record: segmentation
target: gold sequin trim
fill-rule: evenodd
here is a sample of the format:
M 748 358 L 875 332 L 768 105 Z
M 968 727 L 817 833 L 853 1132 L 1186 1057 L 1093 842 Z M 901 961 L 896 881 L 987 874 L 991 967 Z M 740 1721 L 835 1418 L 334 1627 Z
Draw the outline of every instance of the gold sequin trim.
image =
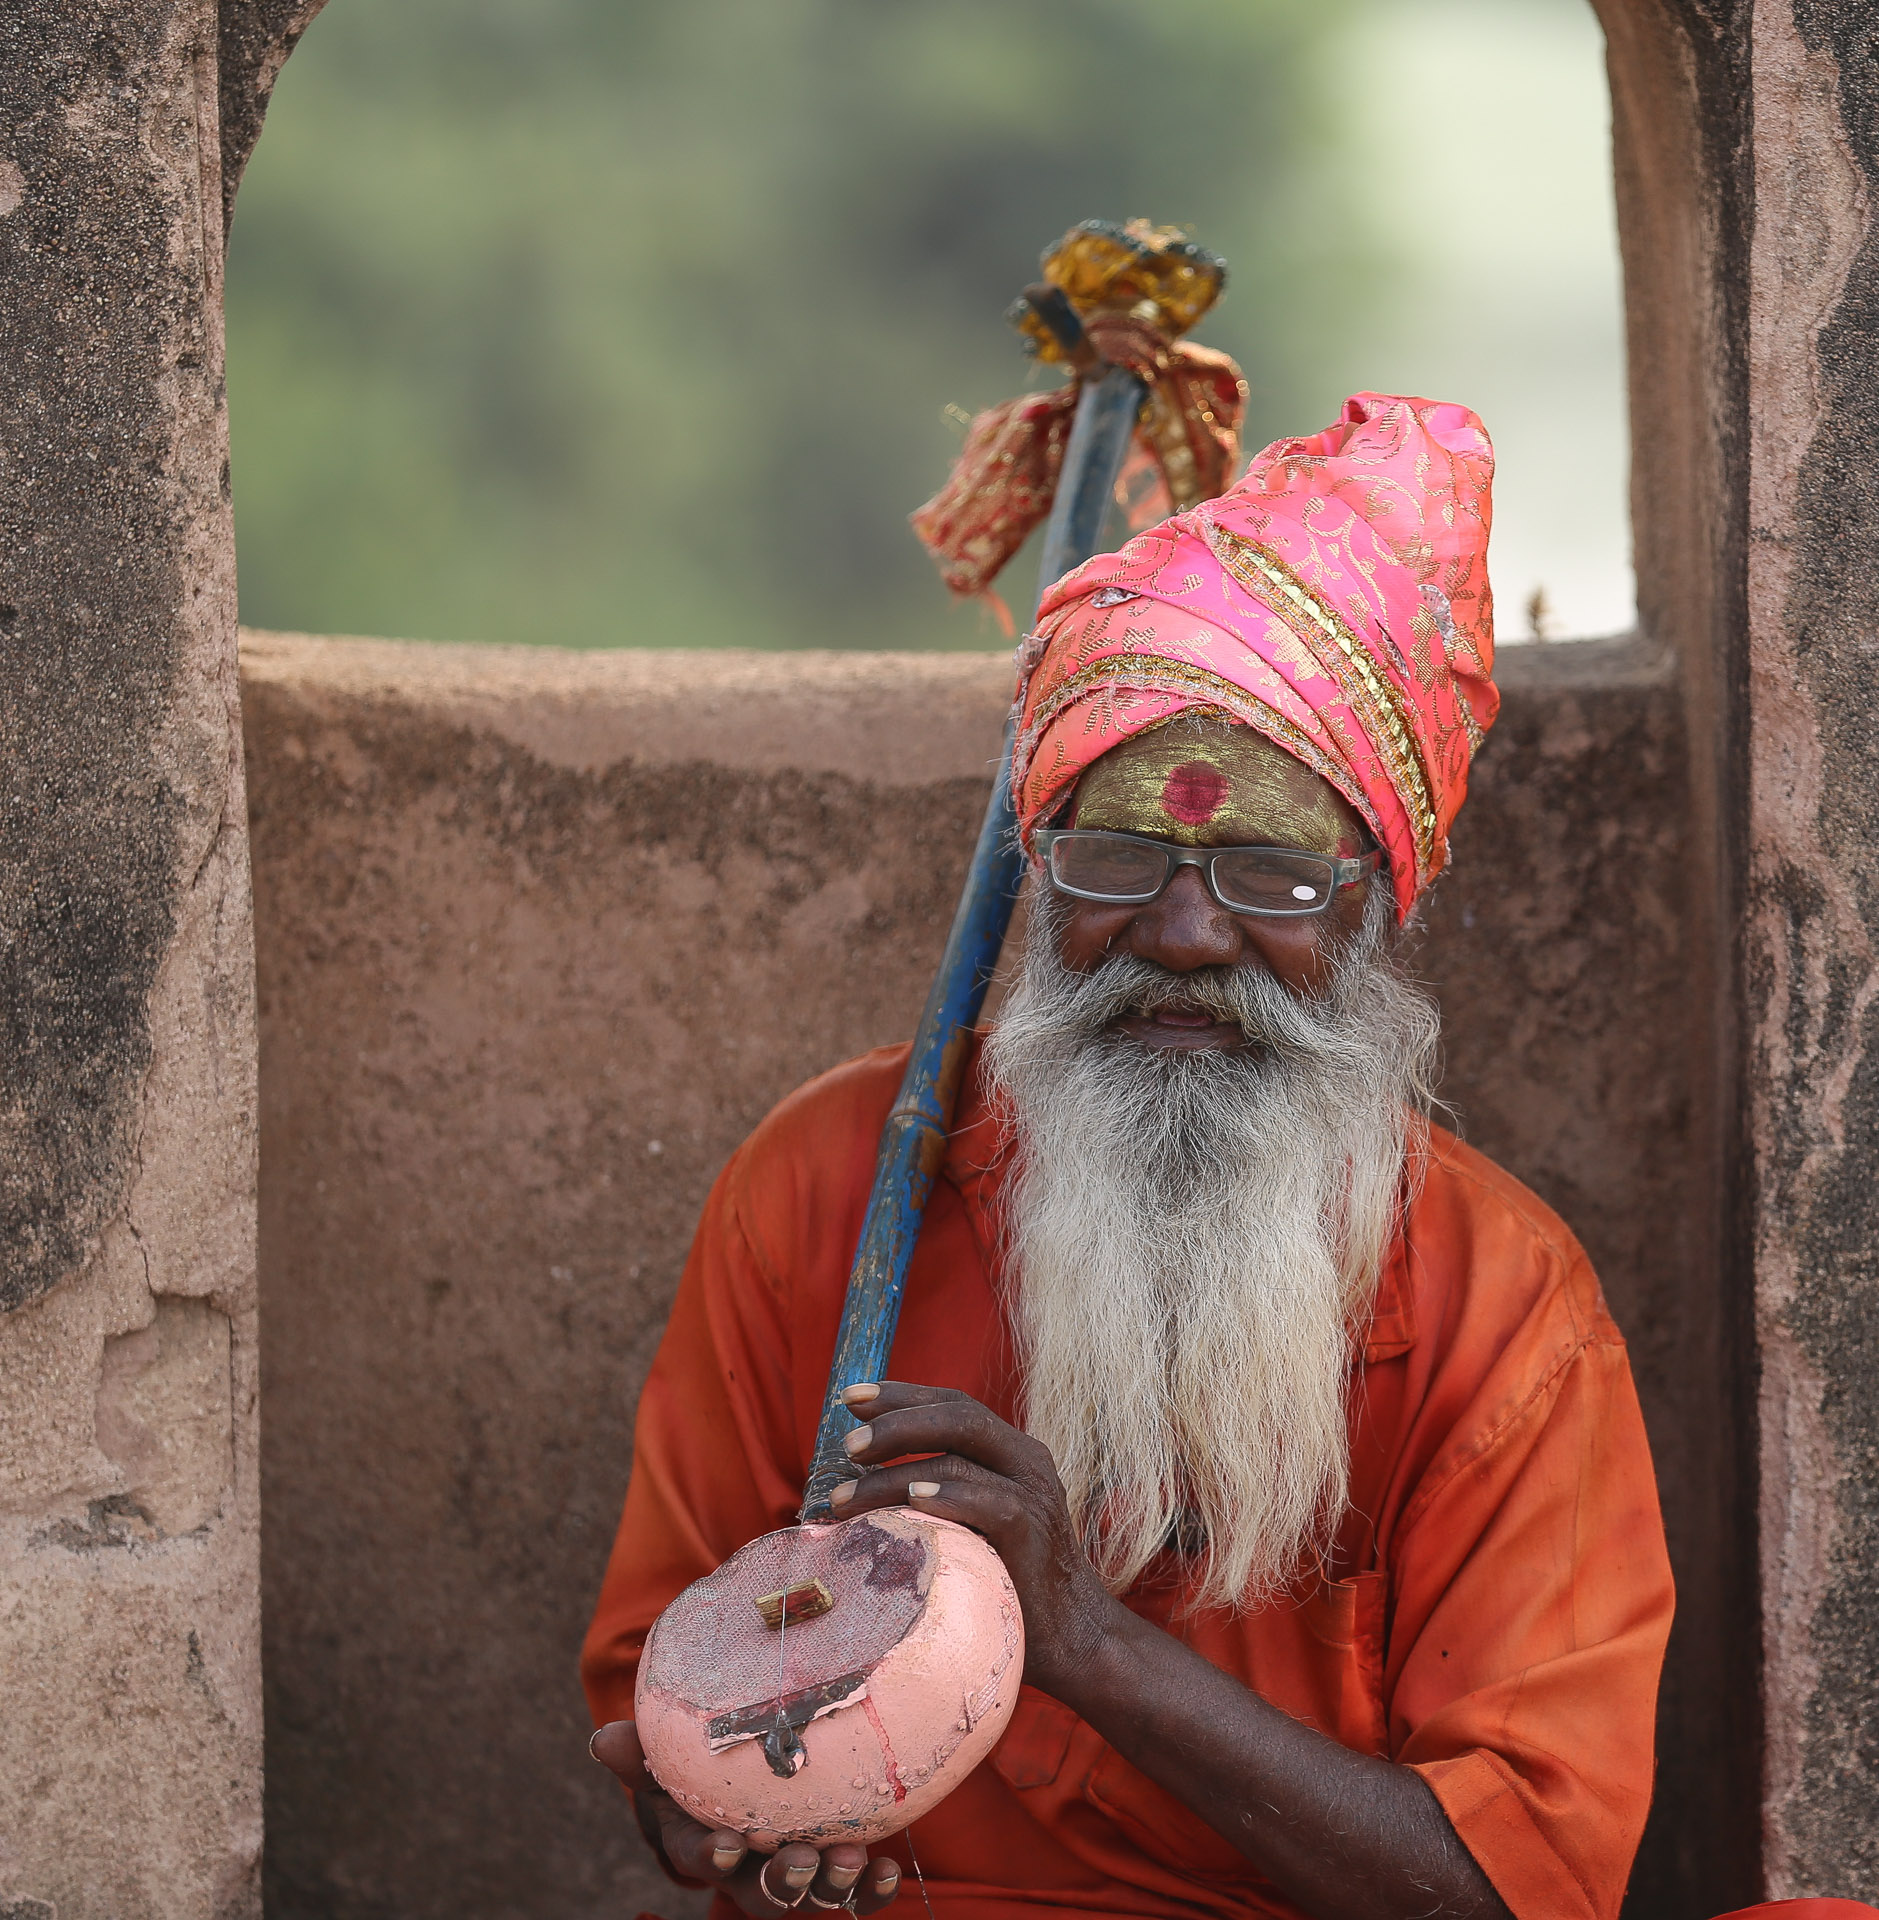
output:
M 1208 542 L 1223 565 L 1306 640 L 1328 639 L 1337 651 L 1329 656 L 1313 648 L 1366 721 L 1365 729 L 1382 757 L 1409 816 L 1415 839 L 1420 882 L 1429 878 L 1435 869 L 1437 822 L 1427 775 L 1403 706 L 1403 695 L 1380 669 L 1366 647 L 1333 609 L 1268 550 L 1216 524 L 1206 528 Z
M 1109 655 L 1075 672 L 1050 694 L 1017 741 L 1014 753 L 1014 789 L 1029 783 L 1039 740 L 1062 713 L 1105 684 L 1121 682 L 1130 690 L 1196 698 L 1267 735 L 1326 780 L 1357 809 L 1381 844 L 1386 844 L 1383 828 L 1372 801 L 1347 766 L 1335 759 L 1293 721 L 1248 691 L 1201 666 L 1143 654 Z

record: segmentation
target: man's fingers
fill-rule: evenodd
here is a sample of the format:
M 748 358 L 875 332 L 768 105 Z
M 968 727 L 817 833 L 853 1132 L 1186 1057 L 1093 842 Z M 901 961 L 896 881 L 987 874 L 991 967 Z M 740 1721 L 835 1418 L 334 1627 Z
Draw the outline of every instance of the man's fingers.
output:
M 659 1787 L 646 1765 L 642 1745 L 632 1721 L 616 1721 L 599 1728 L 590 1740 L 590 1753 L 636 1793 L 635 1805 L 642 1833 L 662 1850 L 669 1861 L 681 1874 L 718 1883 L 732 1876 L 743 1864 L 749 1849 L 745 1837 L 730 1829 L 710 1829 L 690 1817 Z
M 1009 1483 L 968 1479 L 945 1479 L 932 1474 L 929 1462 L 909 1470 L 907 1504 L 913 1510 L 958 1522 L 978 1532 L 1003 1551 L 1008 1541 L 1015 1548 L 1018 1534 L 1029 1522 L 1022 1501 Z
M 720 1829 L 710 1831 L 708 1857 L 711 1874 L 727 1878 L 738 1870 L 747 1856 L 748 1846 L 745 1837 L 734 1830 Z
M 983 1480 L 989 1478 L 984 1469 L 960 1457 L 949 1454 L 865 1473 L 856 1481 L 838 1483 L 831 1496 L 831 1508 L 838 1518 L 907 1503 L 909 1484 L 914 1481 Z
M 822 1854 L 821 1869 L 809 1888 L 810 1904 L 829 1908 L 845 1905 L 851 1891 L 867 1866 L 866 1850 L 853 1842 L 831 1846 Z
M 592 1757 L 615 1773 L 627 1787 L 635 1791 L 656 1790 L 656 1784 L 646 1766 L 642 1747 L 634 1723 L 628 1719 L 604 1724 L 591 1737 L 589 1750 Z
M 866 1424 L 849 1434 L 843 1442 L 851 1460 L 872 1465 L 910 1455 L 957 1454 L 997 1473 L 1015 1477 L 1036 1475 L 1046 1459 L 1036 1442 L 998 1418 L 978 1402 L 963 1396 L 895 1409 L 867 1403 L 850 1409 L 866 1417 Z M 882 1388 L 882 1401 L 890 1390 Z
M 689 1817 L 669 1798 L 660 1806 L 661 1842 L 667 1858 L 678 1871 L 690 1877 L 716 1883 L 728 1879 L 743 1865 L 749 1848 L 744 1837 L 730 1829 L 710 1829 Z
M 901 1870 L 897 1862 L 889 1856 L 874 1861 L 864 1873 L 854 1895 L 853 1906 L 857 1915 L 866 1916 L 878 1912 L 892 1902 L 899 1890 Z
M 838 1397 L 858 1418 L 867 1419 L 872 1413 L 894 1411 L 907 1407 L 940 1403 L 946 1401 L 965 1401 L 970 1397 L 954 1389 L 945 1389 L 910 1383 L 887 1381 L 859 1383 L 843 1390 Z
M 956 1456 L 940 1456 L 870 1472 L 851 1484 L 853 1490 L 845 1500 L 831 1502 L 837 1518 L 900 1505 L 961 1523 L 984 1535 L 1003 1551 L 1015 1551 L 1033 1520 L 1022 1493 L 1012 1481 Z
M 793 1907 L 801 1902 L 816 1878 L 821 1865 L 820 1857 L 814 1848 L 798 1841 L 782 1847 L 760 1870 L 758 1884 L 763 1894 L 777 1907 Z

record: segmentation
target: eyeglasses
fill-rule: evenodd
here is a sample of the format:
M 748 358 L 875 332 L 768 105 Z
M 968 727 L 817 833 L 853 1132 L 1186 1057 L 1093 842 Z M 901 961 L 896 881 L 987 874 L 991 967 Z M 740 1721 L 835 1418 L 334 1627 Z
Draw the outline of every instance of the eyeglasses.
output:
M 1075 898 L 1111 904 L 1143 904 L 1159 896 L 1180 866 L 1198 866 L 1213 898 L 1229 911 L 1252 915 L 1294 917 L 1320 913 L 1330 905 L 1336 891 L 1377 871 L 1382 857 L 1374 851 L 1353 859 L 1339 859 L 1292 849 L 1257 846 L 1187 848 L 1143 836 L 1098 830 L 1040 829 L 1033 840 L 1053 887 Z

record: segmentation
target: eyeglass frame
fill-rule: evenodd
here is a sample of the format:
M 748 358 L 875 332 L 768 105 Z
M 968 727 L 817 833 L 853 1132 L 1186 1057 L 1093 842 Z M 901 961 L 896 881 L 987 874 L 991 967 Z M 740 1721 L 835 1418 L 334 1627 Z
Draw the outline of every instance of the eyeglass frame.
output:
M 1197 866 L 1211 898 L 1225 911 L 1254 917 L 1307 918 L 1327 912 L 1340 890 L 1378 872 L 1384 857 L 1375 849 L 1350 859 L 1289 847 L 1244 844 L 1207 848 L 1189 848 L 1152 836 L 1107 829 L 1066 827 L 1036 829 L 1031 838 L 1045 879 L 1052 888 L 1067 897 L 1095 904 L 1141 907 L 1160 899 L 1182 866 Z M 1129 841 L 1156 847 L 1169 861 L 1163 880 L 1150 894 L 1128 897 L 1095 894 L 1063 884 L 1054 873 L 1051 853 L 1058 841 L 1074 836 Z M 1315 905 L 1292 908 L 1238 906 L 1223 898 L 1214 875 L 1214 862 L 1223 855 L 1252 852 L 1273 853 L 1309 860 L 1332 871 L 1332 883 L 1324 898 Z

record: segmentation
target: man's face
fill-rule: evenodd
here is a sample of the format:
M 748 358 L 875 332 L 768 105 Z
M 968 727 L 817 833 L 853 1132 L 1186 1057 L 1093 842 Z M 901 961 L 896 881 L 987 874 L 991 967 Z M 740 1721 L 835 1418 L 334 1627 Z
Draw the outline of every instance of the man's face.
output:
M 1072 824 L 1079 828 L 1145 834 L 1185 846 L 1267 845 L 1351 859 L 1366 843 L 1357 811 L 1329 783 L 1253 730 L 1221 721 L 1192 725 L 1179 721 L 1135 738 L 1095 762 L 1077 787 Z M 1116 906 L 1061 896 L 1060 954 L 1067 970 L 1089 974 L 1112 955 L 1129 954 L 1178 974 L 1219 967 L 1259 966 L 1300 997 L 1317 995 L 1327 984 L 1335 956 L 1361 926 L 1373 879 L 1342 887 L 1321 914 L 1270 918 L 1232 912 L 1215 901 L 1197 867 L 1183 866 L 1153 902 Z M 1119 1017 L 1114 1026 L 1147 1046 L 1167 1050 L 1233 1050 L 1247 1044 L 1240 1026 L 1178 1002 Z
M 1405 1170 L 1428 1094 L 1438 1028 L 1433 1006 L 1388 954 L 1388 881 L 1341 888 L 1321 915 L 1260 916 L 1220 908 L 1197 870 L 1183 866 L 1154 901 L 1116 907 L 1050 891 L 1034 905 L 1022 968 L 987 1044 L 986 1067 L 1011 1114 L 1018 1151 L 1003 1203 L 1028 1430 L 1046 1442 L 1105 1579 L 1121 1591 L 1176 1537 L 1206 1541 L 1205 1599 L 1236 1607 L 1278 1590 L 1322 1547 L 1345 1502 L 1350 1327 L 1361 1319 L 1392 1240 Z M 1352 860 L 1364 849 L 1359 817 L 1323 780 L 1243 726 L 1180 720 L 1114 750 L 1088 770 L 1075 795 L 1075 828 L 1146 835 L 1180 847 L 1269 846 Z

